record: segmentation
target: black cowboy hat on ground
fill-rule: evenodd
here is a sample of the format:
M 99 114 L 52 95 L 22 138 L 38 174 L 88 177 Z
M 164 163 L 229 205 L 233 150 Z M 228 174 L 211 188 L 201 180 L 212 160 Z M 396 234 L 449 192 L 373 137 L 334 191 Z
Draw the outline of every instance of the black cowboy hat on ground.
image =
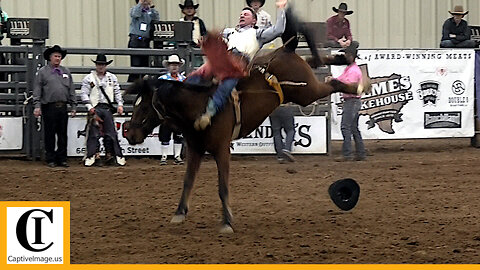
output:
M 264 3 L 265 5 L 265 0 L 246 0 L 248 6 L 251 7 L 251 2 L 253 1 L 257 1 L 261 2 L 261 6 L 259 7 L 263 7 Z
M 463 15 L 463 16 L 467 14 L 468 14 L 469 11 L 464 11 L 463 7 L 462 5 L 459 5 L 455 6 L 453 11 L 449 11 L 450 14 L 453 15 Z
M 90 60 L 96 64 L 99 64 L 108 65 L 112 63 L 114 61 L 112 60 L 107 61 L 107 59 L 105 55 L 106 54 L 100 53 L 98 54 L 97 55 L 96 60 L 92 60 L 92 59 Z
M 187 7 L 194 7 L 192 8 L 197 9 L 199 6 L 199 4 L 195 4 L 194 6 L 193 0 L 185 0 L 183 5 L 181 4 L 179 4 L 180 9 L 182 9 L 182 10 Z
M 348 9 L 348 8 L 346 3 L 341 3 L 338 8 L 338 9 L 334 7 L 332 7 L 333 11 L 337 13 L 339 12 L 343 12 L 347 15 L 349 15 L 353 13 L 353 11 L 349 10 Z
M 55 52 L 57 52 L 61 54 L 62 55 L 62 59 L 64 59 L 67 54 L 67 51 L 62 49 L 59 45 L 53 45 L 55 46 L 46 49 L 43 54 L 45 60 L 49 61 L 50 59 L 50 55 Z
M 348 178 L 346 179 L 342 179 L 337 181 L 330 185 L 328 192 L 329 192 L 330 197 L 337 207 L 345 211 L 353 209 L 356 205 L 358 201 L 360 193 L 360 188 L 356 181 L 352 179 Z

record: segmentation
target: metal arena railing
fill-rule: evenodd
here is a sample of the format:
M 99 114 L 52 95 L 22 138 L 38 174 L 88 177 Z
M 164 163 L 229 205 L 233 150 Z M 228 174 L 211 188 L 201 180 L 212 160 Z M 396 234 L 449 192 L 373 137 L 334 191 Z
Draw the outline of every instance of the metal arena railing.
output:
M 34 43 L 25 46 L 0 46 L 0 55 L 4 54 L 7 60 L 5 64 L 0 65 L 0 117 L 22 117 L 23 129 L 23 144 L 22 149 L 11 151 L 0 150 L 0 154 L 17 154 L 24 155 L 32 159 L 43 158 L 43 136 L 41 120 L 34 117 L 32 99 L 34 77 L 37 70 L 46 63 L 42 53 L 45 48 L 44 43 Z M 189 46 L 178 46 L 174 49 L 147 49 L 87 48 L 65 48 L 69 55 L 88 56 L 92 58 L 99 53 L 103 53 L 110 57 L 117 56 L 146 55 L 150 56 L 151 67 L 108 67 L 109 71 L 116 75 L 145 74 L 159 76 L 167 72 L 161 65 L 162 60 L 173 54 L 177 54 L 186 61 L 184 67 L 186 75 L 202 64 L 202 53 L 200 49 Z M 295 106 L 296 110 L 295 114 L 300 116 L 323 115 L 330 117 L 330 99 L 326 98 L 318 101 L 306 107 Z M 88 66 L 66 66 L 76 78 L 82 78 L 94 69 L 93 64 Z M 81 115 L 86 113 L 86 108 L 80 101 L 81 80 L 73 80 L 78 100 L 77 112 Z M 131 114 L 135 97 L 131 95 L 124 95 L 124 110 L 127 115 Z M 325 76 L 330 73 L 329 68 L 320 68 L 315 71 L 319 79 L 323 81 Z M 309 55 L 308 49 L 300 48 L 296 50 L 299 55 Z M 330 149 L 330 128 L 327 124 L 327 136 L 328 142 L 327 149 Z M 120 82 L 121 89 L 126 90 L 131 83 L 126 82 Z

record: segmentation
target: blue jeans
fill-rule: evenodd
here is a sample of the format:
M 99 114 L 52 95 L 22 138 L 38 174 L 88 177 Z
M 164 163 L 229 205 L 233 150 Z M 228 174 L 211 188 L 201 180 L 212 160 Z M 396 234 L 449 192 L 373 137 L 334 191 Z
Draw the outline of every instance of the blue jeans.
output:
M 221 111 L 224 107 L 228 100 L 234 87 L 235 87 L 239 80 L 238 78 L 225 78 L 219 85 L 212 98 L 214 106 L 215 106 L 215 113 Z
M 270 119 L 274 141 L 274 145 L 277 156 L 279 158 L 283 157 L 282 148 L 291 152 L 295 134 L 294 119 L 293 108 L 286 106 L 280 106 L 270 115 Z M 285 142 L 282 140 L 282 136 L 281 131 L 282 127 L 285 131 L 286 135 Z
M 341 125 L 341 131 L 344 139 L 342 149 L 342 153 L 344 157 L 352 157 L 351 137 L 353 136 L 355 142 L 356 152 L 357 157 L 362 158 L 366 156 L 364 145 L 362 137 L 358 128 L 359 114 L 361 107 L 361 100 L 358 98 L 350 98 L 344 100 L 343 107 L 343 111 Z
M 477 46 L 475 41 L 473 40 L 467 40 L 460 42 L 456 44 L 454 43 L 450 40 L 442 40 L 440 44 L 440 47 L 443 48 L 474 48 Z

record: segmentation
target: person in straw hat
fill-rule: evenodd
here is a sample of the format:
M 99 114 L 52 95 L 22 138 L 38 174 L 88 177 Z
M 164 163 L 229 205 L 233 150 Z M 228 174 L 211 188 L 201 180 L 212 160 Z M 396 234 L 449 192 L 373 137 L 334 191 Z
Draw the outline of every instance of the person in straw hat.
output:
M 101 53 L 97 55 L 96 60 L 92 60 L 95 64 L 95 70 L 92 70 L 90 74 L 86 75 L 82 81 L 81 94 L 81 100 L 87 107 L 89 116 L 88 119 L 94 121 L 89 121 L 87 137 L 87 151 L 84 165 L 90 167 L 96 163 L 100 164 L 100 147 L 99 138 L 103 137 L 106 156 L 106 164 L 115 162 L 120 166 L 124 166 L 126 162 L 120 146 L 113 118 L 113 113 L 123 114 L 123 100 L 117 77 L 113 74 L 107 71 L 107 66 L 113 62 L 113 60 L 107 61 L 106 55 Z M 116 109 L 113 105 L 114 99 L 118 105 Z
M 440 45 L 441 48 L 473 48 L 477 45 L 475 41 L 470 39 L 471 33 L 467 21 L 462 18 L 469 12 L 464 10 L 462 5 L 455 6 L 453 11 L 448 12 L 453 16 L 446 20 L 443 25 L 442 30 L 442 37 Z
M 162 155 L 160 163 L 162 165 L 167 165 L 167 154 L 171 138 L 173 132 L 173 139 L 174 143 L 173 147 L 174 157 L 174 163 L 177 165 L 185 164 L 184 163 L 181 156 L 183 141 L 183 137 L 181 133 L 172 129 L 171 127 L 165 124 L 161 124 L 159 132 L 159 139 L 161 142 L 161 155 Z M 163 66 L 168 69 L 168 73 L 165 74 L 159 77 L 159 79 L 168 80 L 184 81 L 187 78 L 182 74 L 180 72 L 180 68 L 184 65 L 185 61 L 179 58 L 179 56 L 174 54 L 169 56 L 167 60 L 163 60 Z

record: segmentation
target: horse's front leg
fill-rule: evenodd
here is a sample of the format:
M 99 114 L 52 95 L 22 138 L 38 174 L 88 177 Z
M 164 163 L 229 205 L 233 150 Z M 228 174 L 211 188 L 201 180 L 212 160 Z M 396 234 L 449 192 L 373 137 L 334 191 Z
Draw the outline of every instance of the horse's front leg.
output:
M 223 217 L 222 228 L 220 229 L 220 233 L 233 233 L 232 222 L 233 217 L 231 211 L 229 204 L 229 174 L 230 158 L 230 154 L 229 145 L 219 150 L 215 155 L 215 159 L 217 164 L 218 172 L 219 194 L 222 204 L 223 213 Z
M 181 198 L 177 209 L 174 216 L 171 220 L 171 223 L 180 223 L 184 221 L 186 217 L 188 210 L 189 199 L 194 183 L 197 172 L 198 172 L 203 154 L 196 151 L 191 147 L 187 147 L 187 165 L 186 172 L 184 178 L 184 184 Z

